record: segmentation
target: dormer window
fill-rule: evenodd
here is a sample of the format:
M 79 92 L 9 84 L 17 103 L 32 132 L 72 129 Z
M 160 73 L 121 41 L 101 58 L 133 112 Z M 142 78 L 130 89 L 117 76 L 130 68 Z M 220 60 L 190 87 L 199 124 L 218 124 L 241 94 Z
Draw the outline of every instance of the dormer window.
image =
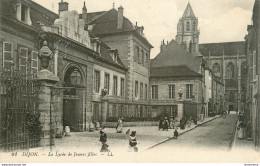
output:
M 21 21 L 29 25 L 32 25 L 32 22 L 30 16 L 30 8 L 27 6 L 21 3 L 17 3 L 16 6 L 16 16 L 17 20 Z
M 118 61 L 117 53 L 116 55 L 115 52 L 112 56 L 114 62 L 117 63 Z

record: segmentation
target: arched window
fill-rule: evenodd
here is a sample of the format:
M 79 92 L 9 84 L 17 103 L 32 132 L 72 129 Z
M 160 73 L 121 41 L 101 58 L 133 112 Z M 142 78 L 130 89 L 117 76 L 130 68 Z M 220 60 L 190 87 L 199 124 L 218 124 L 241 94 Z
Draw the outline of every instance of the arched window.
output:
M 216 74 L 220 73 L 220 67 L 219 63 L 215 63 L 213 66 L 213 72 Z
M 234 78 L 234 64 L 231 62 L 230 61 L 227 65 L 226 72 L 226 78 Z
M 193 22 L 193 31 L 197 30 L 196 29 L 196 22 Z
M 190 31 L 190 23 L 191 22 L 187 21 L 186 26 L 186 31 Z

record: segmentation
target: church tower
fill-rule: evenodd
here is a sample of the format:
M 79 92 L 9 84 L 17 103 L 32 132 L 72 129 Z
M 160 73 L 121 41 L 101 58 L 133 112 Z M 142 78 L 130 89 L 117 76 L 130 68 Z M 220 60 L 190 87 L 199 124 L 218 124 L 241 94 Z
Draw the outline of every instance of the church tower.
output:
M 196 52 L 197 54 L 199 47 L 199 37 L 200 33 L 198 29 L 198 19 L 195 15 L 189 2 L 183 14 L 184 15 L 180 19 L 177 26 L 177 31 L 176 40 L 180 45 L 184 45 L 187 50 L 188 51 L 192 52 L 192 50 Z

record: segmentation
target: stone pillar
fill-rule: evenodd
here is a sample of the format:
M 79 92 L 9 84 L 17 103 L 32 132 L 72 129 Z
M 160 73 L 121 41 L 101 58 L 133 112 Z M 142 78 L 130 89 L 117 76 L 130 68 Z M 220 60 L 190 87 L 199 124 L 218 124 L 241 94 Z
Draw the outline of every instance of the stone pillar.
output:
M 54 53 L 54 73 L 57 77 L 58 71 L 58 54 L 59 50 L 55 50 Z
M 183 101 L 179 101 L 178 106 L 177 115 L 179 122 L 181 118 L 182 119 L 184 113 L 184 109 L 183 105 L 184 105 Z
M 102 123 L 105 123 L 106 122 L 108 107 L 108 98 L 105 96 L 101 98 L 101 119 Z
M 55 118 L 54 109 L 51 93 L 52 89 L 59 80 L 55 75 L 46 69 L 42 69 L 44 70 L 39 71 L 37 77 L 38 80 L 41 84 L 39 92 L 39 102 L 40 120 L 42 128 L 42 135 L 40 145 L 43 146 L 55 145 L 55 141 L 54 143 L 55 137 L 55 122 L 54 124 Z

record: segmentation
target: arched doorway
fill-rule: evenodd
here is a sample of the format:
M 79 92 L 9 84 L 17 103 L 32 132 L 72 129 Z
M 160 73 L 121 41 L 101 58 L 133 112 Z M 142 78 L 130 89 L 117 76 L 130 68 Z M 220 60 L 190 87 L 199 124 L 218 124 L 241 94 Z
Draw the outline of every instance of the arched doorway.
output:
M 82 131 L 84 130 L 85 120 L 85 112 L 83 103 L 85 94 L 85 89 L 83 85 L 83 75 L 79 67 L 75 66 L 72 66 L 68 67 L 64 75 L 64 87 L 70 87 L 70 89 L 64 91 L 63 94 L 63 126 L 69 126 L 71 131 Z

